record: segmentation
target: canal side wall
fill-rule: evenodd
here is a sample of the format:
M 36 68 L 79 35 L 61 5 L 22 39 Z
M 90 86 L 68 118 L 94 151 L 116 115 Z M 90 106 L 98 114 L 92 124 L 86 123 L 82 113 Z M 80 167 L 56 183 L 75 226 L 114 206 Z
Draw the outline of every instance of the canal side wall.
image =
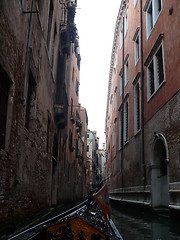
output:
M 169 198 L 169 208 L 176 210 L 180 209 L 180 175 L 179 160 L 180 134 L 180 125 L 179 127 L 180 112 L 178 108 L 174 108 L 175 103 L 178 107 L 180 103 L 180 90 L 169 102 L 162 107 L 160 111 L 159 111 L 149 120 L 145 126 L 145 148 L 146 170 L 146 176 L 147 184 L 143 187 L 143 168 L 141 172 L 139 168 L 141 164 L 137 156 L 137 148 L 135 148 L 134 139 L 131 139 L 129 143 L 127 148 L 129 153 L 129 158 L 124 164 L 124 184 L 122 188 L 121 181 L 121 177 L 119 173 L 119 169 L 121 169 L 119 156 L 113 160 L 112 169 L 113 174 L 112 181 L 110 187 L 110 198 L 115 200 L 143 204 L 151 206 L 152 205 L 151 200 L 151 180 L 151 174 L 153 162 L 152 155 L 153 148 L 153 144 L 155 137 L 155 132 L 161 132 L 166 137 L 167 141 L 169 155 L 168 168 L 168 176 L 169 184 L 168 188 Z M 135 163 L 137 163 L 138 168 L 134 166 L 134 170 L 132 170 Z M 142 149 L 139 147 L 139 153 Z M 126 147 L 125 149 L 125 157 L 126 155 Z M 140 144 L 136 147 L 141 146 Z M 128 178 L 126 177 L 128 174 Z
M 85 165 L 86 161 L 81 154 L 83 144 L 81 132 L 76 130 L 79 126 L 73 125 L 73 153 L 70 149 L 70 128 L 66 121 L 70 122 L 71 98 L 74 98 L 73 113 L 79 112 L 80 108 L 78 100 L 79 91 L 76 95 L 76 87 L 79 87 L 80 56 L 79 52 L 75 52 L 79 46 L 77 40 L 75 48 L 76 32 L 68 30 L 67 17 L 71 22 L 75 11 L 75 6 L 66 7 L 59 1 L 50 0 L 46 1 L 29 0 L 25 1 L 12 1 L 0 0 L 0 7 L 0 238 L 9 234 L 37 218 L 52 207 L 56 206 L 60 203 L 80 200 L 87 194 L 85 188 Z M 74 79 L 72 81 L 73 64 L 75 69 Z M 79 145 L 75 143 L 79 139 Z M 70 27 L 74 26 L 72 21 Z M 77 145 L 76 153 L 74 150 Z M 84 120 L 85 125 L 88 122 Z
M 180 32 L 179 28 L 180 6 L 177 1 L 172 2 L 162 1 L 147 1 L 143 0 L 134 5 L 134 1 L 123 1 L 120 7 L 115 29 L 111 60 L 109 82 L 106 118 L 107 169 L 107 181 L 109 185 L 110 198 L 122 201 L 133 202 L 148 205 L 154 208 L 161 207 L 179 209 L 180 205 L 180 136 L 180 82 L 177 80 L 180 78 L 179 57 L 176 53 L 176 49 L 180 50 Z M 150 22 L 153 18 L 156 14 L 156 22 Z M 140 20 L 140 13 L 142 12 L 142 23 Z M 162 2 L 157 8 L 156 4 Z M 123 28 L 124 24 L 124 35 L 122 34 Z M 157 9 L 160 9 L 157 15 Z M 172 43 L 172 35 L 174 40 Z
M 45 43 L 43 39 L 41 26 L 37 14 L 33 14 L 31 38 L 29 49 L 27 50 L 28 34 L 30 19 L 31 1 L 27 1 L 22 5 L 17 1 L 12 1 L 11 4 L 7 1 L 1 1 L 0 8 L 1 13 L 0 18 L 0 63 L 2 68 L 1 77 L 3 72 L 10 82 L 9 87 L 7 118 L 6 131 L 6 140 L 4 149 L 0 148 L 0 164 L 1 168 L 0 173 L 0 233 L 11 231 L 22 222 L 24 223 L 36 214 L 46 208 L 49 208 L 50 204 L 51 161 L 46 151 L 47 135 L 46 131 L 47 127 L 47 111 L 53 113 L 53 99 L 52 97 L 54 90 L 53 84 L 54 80 Z M 28 78 L 28 74 L 31 79 L 36 89 L 30 106 L 31 110 L 27 119 L 27 97 L 28 85 L 25 86 L 24 78 Z M 53 125 L 53 117 L 51 123 L 52 131 L 49 137 L 51 139 L 55 129 Z M 33 8 L 37 10 L 37 4 Z M 29 11 L 29 13 L 23 13 L 23 11 Z M 26 58 L 29 51 L 29 59 Z M 24 72 L 27 66 L 28 72 Z M 0 81 L 5 81 L 3 77 Z M 48 81 L 41 81 L 45 79 Z

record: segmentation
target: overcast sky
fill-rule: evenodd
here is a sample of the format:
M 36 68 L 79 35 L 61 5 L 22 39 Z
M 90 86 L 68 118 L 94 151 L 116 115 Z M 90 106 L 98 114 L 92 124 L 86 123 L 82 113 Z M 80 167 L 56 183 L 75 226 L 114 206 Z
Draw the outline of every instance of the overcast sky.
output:
M 113 40 L 114 34 L 115 24 L 121 0 L 77 0 L 77 6 L 75 22 L 77 27 L 80 41 L 81 66 L 80 73 L 80 84 L 79 101 L 82 106 L 86 108 L 88 116 L 88 128 L 92 131 L 97 131 L 97 136 L 99 137 L 100 145 L 99 147 L 102 148 L 102 143 L 105 143 L 105 121 L 107 98 L 110 63 Z

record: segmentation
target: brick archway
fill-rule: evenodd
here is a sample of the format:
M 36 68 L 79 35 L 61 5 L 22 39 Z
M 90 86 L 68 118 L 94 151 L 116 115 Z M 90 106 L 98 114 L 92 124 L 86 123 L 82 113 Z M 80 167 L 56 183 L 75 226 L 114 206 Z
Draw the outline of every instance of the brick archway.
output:
M 152 152 L 152 157 L 151 162 L 152 160 L 151 171 L 151 201 L 152 207 L 168 207 L 169 203 L 169 179 L 168 166 L 169 158 L 167 141 L 163 135 L 159 133 L 156 133 L 153 145 Z

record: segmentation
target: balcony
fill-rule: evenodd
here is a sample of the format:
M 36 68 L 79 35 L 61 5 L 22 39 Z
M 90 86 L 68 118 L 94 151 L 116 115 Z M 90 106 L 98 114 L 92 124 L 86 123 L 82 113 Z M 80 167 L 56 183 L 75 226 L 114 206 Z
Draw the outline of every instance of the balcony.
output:
M 77 119 L 76 120 L 76 131 L 80 133 L 81 133 L 82 129 L 82 126 L 83 124 L 79 118 Z
M 67 123 L 67 119 L 66 115 L 65 106 L 61 104 L 54 104 L 54 118 L 56 125 L 59 128 L 57 129 L 61 129 L 65 127 Z
M 73 125 L 74 123 L 75 125 L 75 118 L 74 114 L 72 114 L 70 119 Z

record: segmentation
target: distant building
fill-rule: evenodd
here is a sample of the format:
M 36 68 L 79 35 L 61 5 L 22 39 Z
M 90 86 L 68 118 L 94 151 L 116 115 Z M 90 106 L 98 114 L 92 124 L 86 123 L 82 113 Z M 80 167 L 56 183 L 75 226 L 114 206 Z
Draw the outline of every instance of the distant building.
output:
M 97 137 L 97 133 L 96 131 L 92 131 L 88 130 L 87 133 L 87 171 L 90 178 L 90 183 L 89 181 L 90 189 L 91 191 L 95 190 L 98 186 L 100 182 L 99 176 L 98 161 L 98 154 L 99 142 L 99 138 Z
M 180 157 L 179 153 L 180 147 L 179 143 L 180 129 L 180 113 L 179 109 L 180 99 L 180 70 L 179 66 L 180 62 L 180 58 L 178 52 L 180 48 L 180 6 L 178 1 L 152 0 L 142 0 L 126 1 L 121 2 L 115 27 L 109 78 L 109 82 L 107 103 L 106 124 L 107 176 L 108 177 L 111 197 L 118 200 L 129 201 L 150 205 L 153 207 L 160 207 L 162 206 L 171 208 L 180 207 Z
M 88 123 L 88 117 L 86 109 L 84 107 L 80 107 L 80 116 L 82 123 L 82 129 L 81 136 L 83 147 L 83 153 L 82 151 L 83 157 L 83 163 L 84 179 L 85 183 L 83 183 L 83 196 L 87 195 L 89 193 L 88 189 L 89 183 L 89 179 L 87 175 L 87 139 Z
M 105 144 L 103 144 L 103 148 L 98 150 L 99 170 L 100 180 L 101 184 L 104 184 L 106 181 L 106 148 Z

